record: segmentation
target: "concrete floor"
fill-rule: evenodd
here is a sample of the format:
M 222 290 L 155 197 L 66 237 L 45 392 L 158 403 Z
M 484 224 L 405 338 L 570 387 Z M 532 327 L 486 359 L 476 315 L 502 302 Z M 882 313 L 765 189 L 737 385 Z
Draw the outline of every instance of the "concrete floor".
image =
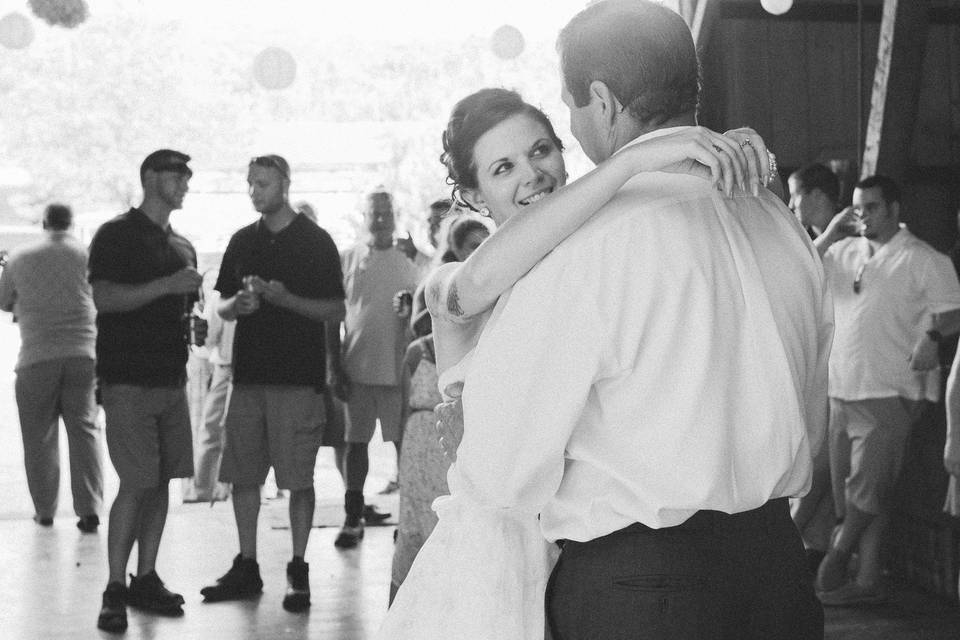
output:
M 184 618 L 163 618 L 129 611 L 129 629 L 123 637 L 132 640 L 309 638 L 360 640 L 372 637 L 386 609 L 392 550 L 392 527 L 369 528 L 360 548 L 340 552 L 332 544 L 337 528 L 314 528 L 306 559 L 311 564 L 312 608 L 305 614 L 288 614 L 280 606 L 285 585 L 284 570 L 290 551 L 289 530 L 274 527 L 285 522 L 286 501 L 268 500 L 261 513 L 259 545 L 261 570 L 265 583 L 263 596 L 254 601 L 202 604 L 199 589 L 224 573 L 236 551 L 236 536 L 230 504 L 180 504 L 178 484 L 171 484 L 171 508 L 157 569 L 168 586 L 186 597 Z M 31 521 L 32 509 L 23 474 L 22 451 L 14 401 L 12 368 L 19 341 L 16 327 L 0 315 L 0 496 L 0 637 L 4 640 L 80 639 L 117 637 L 97 631 L 95 623 L 107 574 L 105 526 L 97 535 L 85 535 L 77 531 L 70 505 L 68 478 L 62 478 L 60 510 L 53 528 L 40 527 Z M 960 607 L 901 587 L 888 605 L 863 609 L 834 609 L 826 611 L 827 640 L 960 640 Z M 316 470 L 318 501 L 328 503 L 343 498 L 330 451 L 322 449 Z M 371 446 L 371 474 L 367 487 L 372 495 L 395 473 L 393 446 L 377 443 Z M 106 492 L 108 505 L 116 491 L 116 478 L 109 469 Z M 396 510 L 396 497 L 372 497 L 387 510 Z M 63 436 L 63 470 L 67 469 Z

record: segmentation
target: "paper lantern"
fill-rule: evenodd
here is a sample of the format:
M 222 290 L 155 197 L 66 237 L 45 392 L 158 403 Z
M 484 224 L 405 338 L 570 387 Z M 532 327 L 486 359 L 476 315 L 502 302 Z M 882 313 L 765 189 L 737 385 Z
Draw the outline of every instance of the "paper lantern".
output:
M 295 79 L 297 67 L 295 59 L 287 50 L 277 47 L 269 47 L 260 52 L 256 57 L 254 63 L 254 76 L 258 83 L 266 89 L 279 90 L 289 87 Z
M 517 28 L 510 25 L 504 25 L 495 30 L 492 36 L 490 45 L 494 54 L 501 59 L 508 60 L 516 58 L 523 52 L 525 45 L 524 37 L 521 32 Z
M 793 5 L 793 0 L 761 0 L 762 7 L 769 13 L 775 15 L 782 15 L 791 9 Z
M 32 42 L 34 34 L 33 30 L 33 26 L 29 18 L 19 13 L 14 12 L 7 15 L 0 19 L 0 44 L 11 49 L 22 49 L 28 46 Z
M 29 4 L 34 14 L 52 26 L 61 26 L 67 28 L 74 28 L 86 20 L 89 14 L 89 9 L 85 0 L 29 0 Z

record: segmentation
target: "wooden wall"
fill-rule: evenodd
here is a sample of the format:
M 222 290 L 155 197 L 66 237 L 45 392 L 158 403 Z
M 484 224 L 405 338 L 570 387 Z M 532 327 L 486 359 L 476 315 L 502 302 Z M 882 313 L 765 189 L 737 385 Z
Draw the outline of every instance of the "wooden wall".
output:
M 869 109 L 878 42 L 882 0 L 864 0 L 863 22 L 859 25 L 856 0 L 795 0 L 795 8 L 780 18 L 766 13 L 755 0 L 719 0 L 719 16 L 701 53 L 704 88 L 700 122 L 719 129 L 747 125 L 757 128 L 775 151 L 785 172 L 814 161 L 838 161 L 836 165 L 849 167 L 848 181 L 854 181 Z M 900 151 L 909 156 L 905 175 L 897 176 L 905 190 L 904 217 L 912 230 L 941 250 L 947 250 L 957 238 L 957 211 L 960 206 L 960 0 L 932 2 L 922 76 L 919 113 L 910 147 Z

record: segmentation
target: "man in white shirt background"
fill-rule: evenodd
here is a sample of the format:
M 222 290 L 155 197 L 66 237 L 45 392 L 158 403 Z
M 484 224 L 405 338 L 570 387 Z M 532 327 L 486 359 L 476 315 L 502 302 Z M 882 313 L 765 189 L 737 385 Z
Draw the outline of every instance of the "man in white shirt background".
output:
M 777 198 L 763 189 L 758 197 L 741 188 L 730 198 L 686 175 L 658 174 L 634 178 L 593 218 L 526 275 L 497 305 L 480 341 L 464 385 L 463 406 L 467 422 L 457 458 L 459 480 L 481 505 L 539 518 L 543 535 L 564 548 L 547 588 L 547 617 L 553 638 L 598 637 L 784 639 L 823 638 L 823 618 L 786 501 L 809 488 L 812 455 L 822 443 L 826 420 L 827 361 L 832 333 L 832 312 L 820 264 L 805 232 Z M 696 54 L 689 30 L 678 15 L 653 2 L 609 0 L 585 8 L 561 33 L 559 49 L 572 130 L 589 157 L 598 163 L 633 141 L 695 124 L 698 91 Z
M 829 452 L 835 506 L 840 524 L 818 572 L 817 586 L 823 604 L 840 606 L 881 602 L 887 597 L 882 578 L 881 549 L 890 514 L 891 491 L 901 468 L 906 440 L 926 401 L 936 402 L 940 397 L 939 342 L 960 330 L 960 285 L 950 259 L 909 232 L 900 222 L 900 192 L 896 183 L 886 176 L 873 176 L 860 181 L 854 189 L 852 206 L 839 213 L 815 242 L 821 254 L 835 304 L 836 336 L 830 360 L 830 407 Z M 855 575 L 849 575 L 852 554 L 859 554 Z

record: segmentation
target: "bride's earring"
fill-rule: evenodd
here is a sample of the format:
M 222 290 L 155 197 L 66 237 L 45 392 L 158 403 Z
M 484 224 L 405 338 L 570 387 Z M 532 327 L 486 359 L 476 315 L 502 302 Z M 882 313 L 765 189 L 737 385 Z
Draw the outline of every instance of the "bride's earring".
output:
M 490 217 L 490 210 L 486 207 L 481 207 L 479 211 L 479 215 L 486 217 Z

